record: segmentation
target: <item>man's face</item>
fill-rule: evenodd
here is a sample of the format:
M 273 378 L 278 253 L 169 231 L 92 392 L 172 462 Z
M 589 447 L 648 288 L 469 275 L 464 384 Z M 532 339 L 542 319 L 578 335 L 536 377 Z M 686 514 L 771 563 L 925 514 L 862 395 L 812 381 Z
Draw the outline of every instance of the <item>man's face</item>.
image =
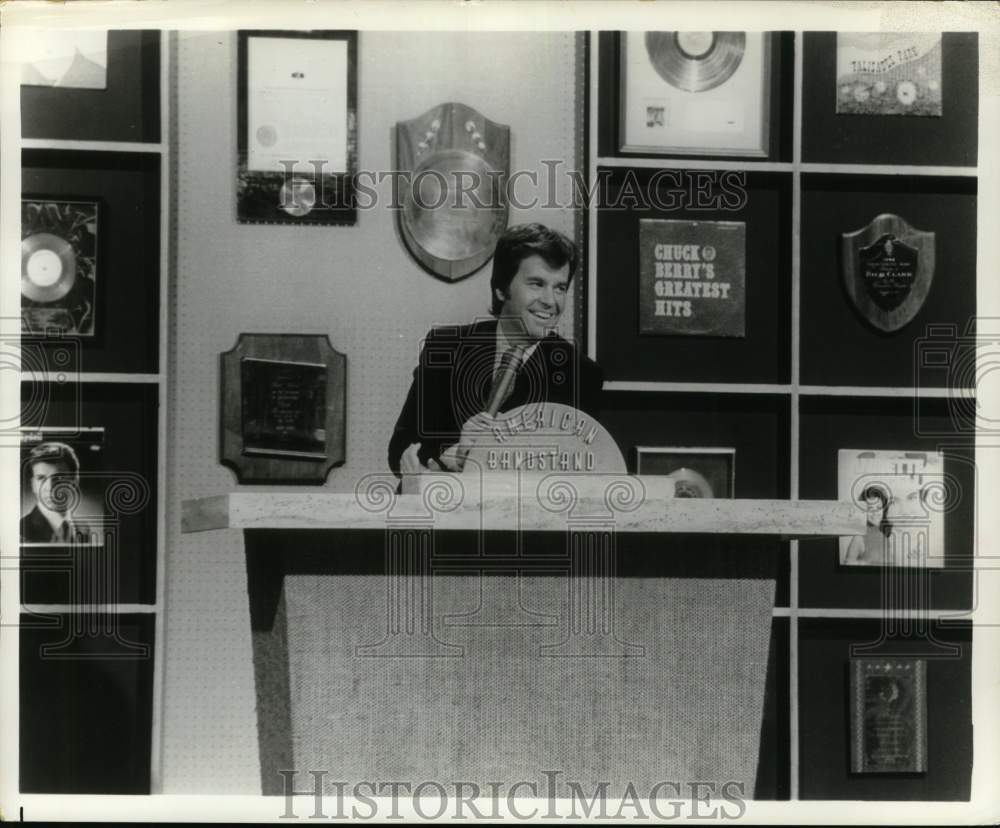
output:
M 38 501 L 48 509 L 59 512 L 64 511 L 67 504 L 65 495 L 54 500 L 52 496 L 54 486 L 58 483 L 66 484 L 73 481 L 73 476 L 64 464 L 41 461 L 33 464 L 31 472 L 31 485 L 32 491 Z
M 568 263 L 559 268 L 552 268 L 540 256 L 532 255 L 522 261 L 505 294 L 498 290 L 496 295 L 503 300 L 501 315 L 505 333 L 512 337 L 523 336 L 525 331 L 531 339 L 541 339 L 555 328 L 563 311 L 570 280 Z

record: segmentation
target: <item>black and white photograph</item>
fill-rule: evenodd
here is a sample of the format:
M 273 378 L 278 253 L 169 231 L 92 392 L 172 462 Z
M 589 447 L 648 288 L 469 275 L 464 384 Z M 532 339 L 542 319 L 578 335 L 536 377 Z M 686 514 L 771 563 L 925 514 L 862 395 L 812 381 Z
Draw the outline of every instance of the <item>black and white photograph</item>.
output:
M 102 459 L 105 429 L 92 427 L 85 429 L 25 429 L 21 436 L 22 478 L 20 533 L 22 546 L 102 546 L 104 541 L 104 485 L 98 473 L 104 471 Z
M 0 5 L 0 520 L 0 816 L 12 821 L 213 822 L 658 822 L 960 824 L 1000 821 L 996 737 L 1000 720 L 1000 516 L 997 480 L 1000 216 L 1000 18 L 993 3 L 558 2 L 258 1 L 23 0 Z

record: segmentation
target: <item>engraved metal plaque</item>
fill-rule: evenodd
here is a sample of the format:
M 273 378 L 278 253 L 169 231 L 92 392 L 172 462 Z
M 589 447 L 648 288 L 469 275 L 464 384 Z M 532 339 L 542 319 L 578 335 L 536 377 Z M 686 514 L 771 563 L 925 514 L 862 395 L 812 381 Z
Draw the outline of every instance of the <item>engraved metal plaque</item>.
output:
M 245 358 L 241 362 L 242 407 L 241 416 L 244 454 L 310 458 L 318 460 L 326 459 L 326 366 L 322 364 L 291 362 L 265 359 Z
M 333 349 L 325 335 L 241 334 L 235 347 L 221 355 L 222 390 L 221 407 L 220 462 L 234 470 L 240 483 L 274 483 L 323 484 L 331 467 L 345 462 L 346 357 Z
M 896 331 L 912 320 L 922 307 L 931 287 L 935 266 L 935 233 L 916 230 L 897 215 L 881 214 L 865 227 L 842 235 L 842 270 L 847 292 L 854 306 L 870 324 L 885 332 Z
M 460 103 L 447 103 L 433 108 L 417 118 L 396 124 L 396 163 L 400 184 L 399 228 L 407 248 L 420 264 L 432 273 L 448 281 L 456 281 L 475 272 L 491 258 L 497 241 L 507 225 L 508 213 L 505 182 L 509 172 L 510 131 L 508 126 L 491 121 L 474 109 Z
M 921 773 L 927 770 L 926 660 L 910 658 L 861 658 L 851 660 L 851 709 L 852 741 L 851 773 Z

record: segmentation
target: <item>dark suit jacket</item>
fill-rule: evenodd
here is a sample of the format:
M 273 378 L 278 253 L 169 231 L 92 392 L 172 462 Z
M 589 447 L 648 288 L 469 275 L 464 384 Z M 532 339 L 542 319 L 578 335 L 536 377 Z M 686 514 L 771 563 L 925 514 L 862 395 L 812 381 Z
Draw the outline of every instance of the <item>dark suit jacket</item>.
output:
M 36 505 L 32 510 L 20 519 L 21 543 L 52 543 L 53 532 L 52 527 Z M 75 518 L 72 522 L 74 533 L 74 543 L 91 543 L 91 527 L 86 523 Z
M 492 385 L 496 348 L 496 318 L 464 326 L 437 327 L 428 334 L 406 399 L 389 444 L 388 459 L 390 468 L 398 475 L 402 453 L 413 443 L 422 443 L 418 456 L 425 465 L 430 458 L 437 459 L 445 447 L 458 442 L 463 424 L 474 415 L 485 410 Z M 500 411 L 506 411 L 530 402 L 550 402 L 574 406 L 597 418 L 603 377 L 599 366 L 580 352 L 574 344 L 556 335 L 541 341 L 518 373 L 513 391 Z

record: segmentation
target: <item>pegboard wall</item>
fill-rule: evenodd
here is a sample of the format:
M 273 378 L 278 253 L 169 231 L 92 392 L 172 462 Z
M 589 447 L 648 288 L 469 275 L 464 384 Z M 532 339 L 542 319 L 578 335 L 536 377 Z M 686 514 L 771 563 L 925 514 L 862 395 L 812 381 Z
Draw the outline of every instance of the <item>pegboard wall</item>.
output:
M 327 479 L 326 490 L 351 491 L 364 474 L 386 471 L 386 447 L 418 357 L 420 340 L 434 323 L 465 322 L 488 313 L 490 265 L 457 284 L 446 284 L 423 271 L 403 248 L 388 201 L 388 180 L 378 207 L 359 211 L 355 227 L 311 227 L 240 225 L 235 218 L 237 75 L 236 32 L 177 34 L 172 89 L 174 267 L 170 276 L 165 680 L 164 684 L 162 793 L 258 794 L 260 777 L 245 566 L 240 533 L 180 534 L 181 500 L 247 489 L 266 492 L 280 487 L 238 487 L 232 473 L 219 464 L 219 357 L 243 332 L 324 334 L 347 358 L 347 460 Z M 392 126 L 449 100 L 465 103 L 511 128 L 511 170 L 535 171 L 543 183 L 549 175 L 545 159 L 566 164 L 557 180 L 555 204 L 571 203 L 568 170 L 582 168 L 574 139 L 574 36 L 570 33 L 360 33 L 358 55 L 359 169 L 392 170 Z M 540 221 L 573 236 L 574 210 L 531 202 L 535 188 L 524 188 L 524 207 L 511 206 L 510 223 Z M 573 337 L 574 289 L 563 317 L 563 336 Z

